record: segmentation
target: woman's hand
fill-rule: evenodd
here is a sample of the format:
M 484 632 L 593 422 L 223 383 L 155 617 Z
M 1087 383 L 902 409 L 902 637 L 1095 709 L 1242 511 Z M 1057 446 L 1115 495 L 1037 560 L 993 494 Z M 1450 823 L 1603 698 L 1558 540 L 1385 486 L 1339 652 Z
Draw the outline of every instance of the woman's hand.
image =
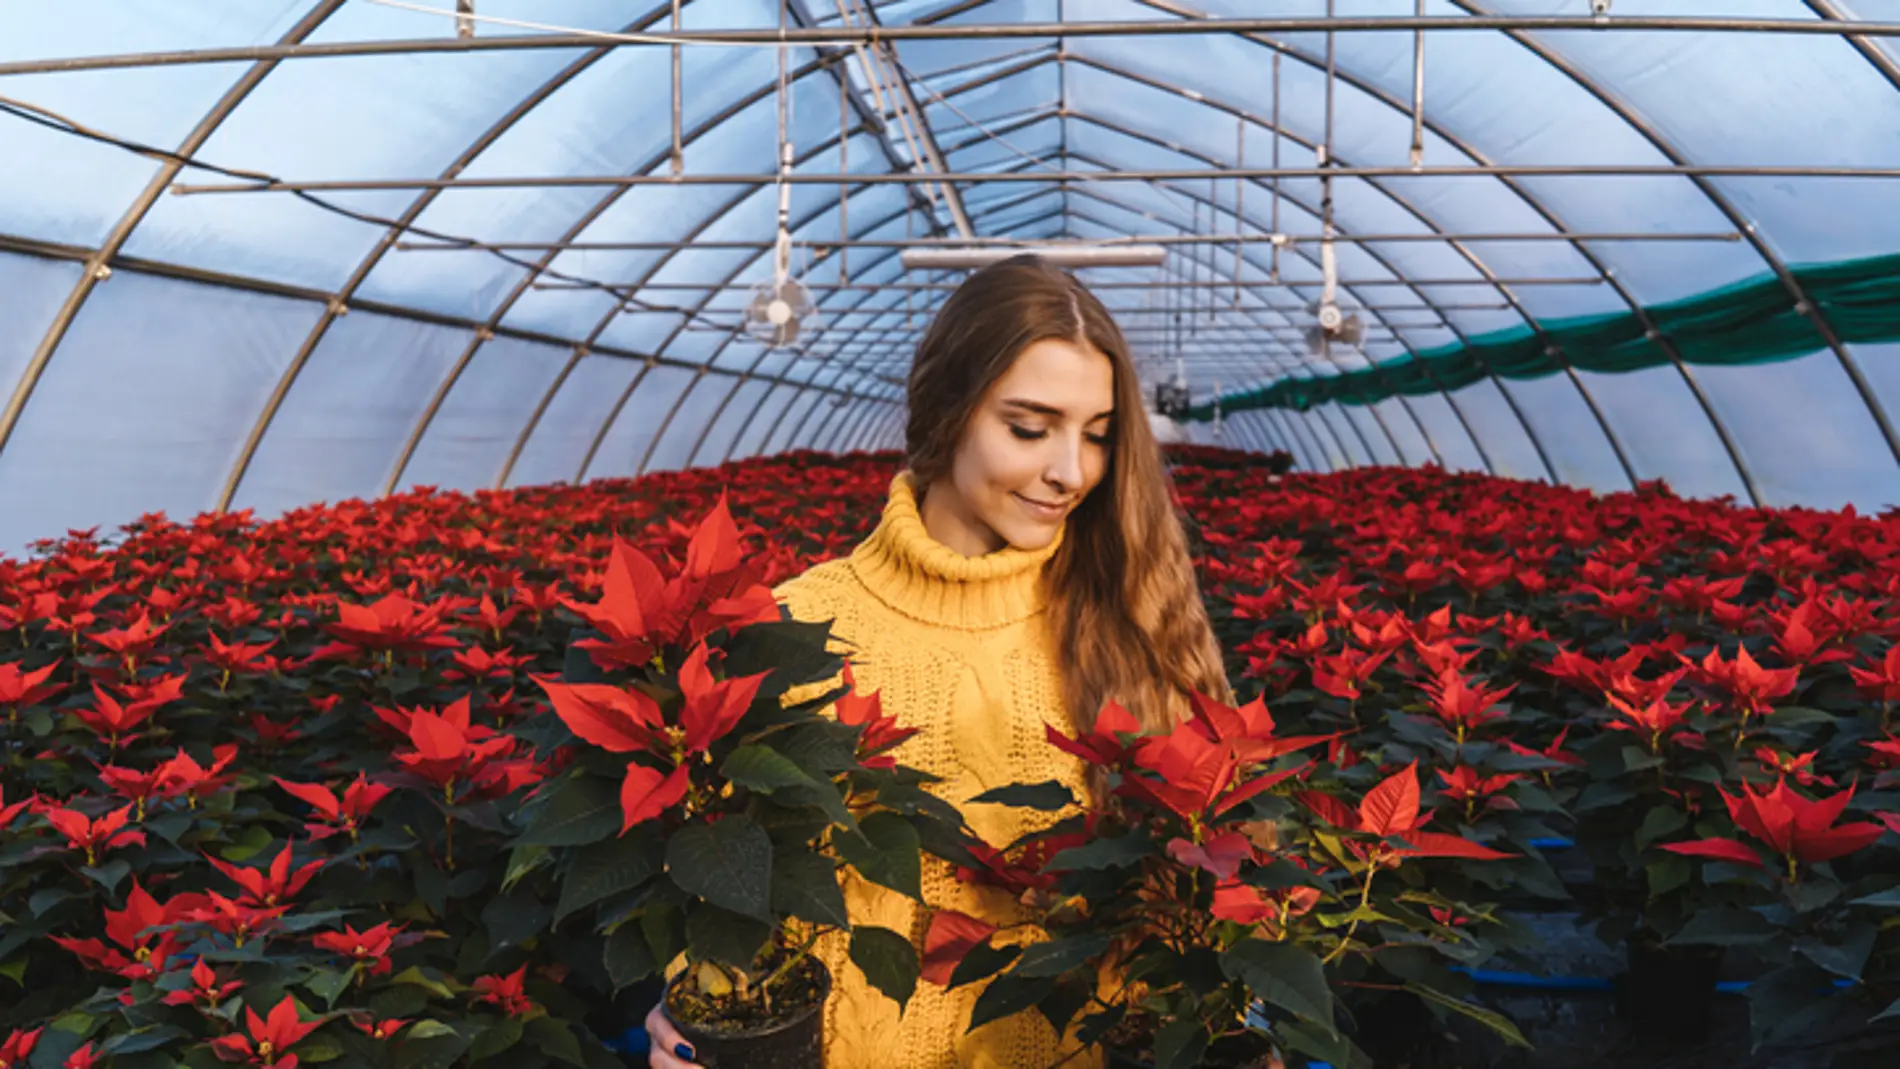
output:
M 650 1043 L 648 1064 L 651 1069 L 686 1069 L 695 1065 L 693 1048 L 680 1035 L 663 1011 L 661 1003 L 656 1003 L 644 1021 Z

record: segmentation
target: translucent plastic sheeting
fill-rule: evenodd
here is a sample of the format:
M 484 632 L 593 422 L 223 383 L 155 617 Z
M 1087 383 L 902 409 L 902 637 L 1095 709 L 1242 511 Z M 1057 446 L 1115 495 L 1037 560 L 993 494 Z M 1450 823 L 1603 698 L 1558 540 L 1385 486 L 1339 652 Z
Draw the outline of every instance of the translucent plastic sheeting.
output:
M 695 371 L 671 366 L 656 366 L 646 371 L 632 394 L 614 417 L 586 473 L 586 477 L 631 477 L 637 474 L 640 461 L 647 454 L 669 411 L 701 374 Z
M 737 431 L 728 453 L 710 460 L 742 459 L 760 454 L 763 440 L 773 424 L 799 392 L 799 388 L 790 384 L 779 384 L 771 387 L 745 415 L 743 427 Z
M 1377 412 L 1396 445 L 1402 464 L 1416 466 L 1434 462 L 1436 458 L 1421 425 L 1407 406 L 1393 399 L 1369 406 Z
M 661 437 L 650 450 L 645 462 L 638 473 L 677 469 L 685 466 L 695 440 L 724 399 L 740 384 L 731 376 L 707 374 L 700 379 L 679 403 Z
M 1382 416 L 1375 415 L 1370 408 L 1342 406 L 1337 411 L 1351 422 L 1369 449 L 1372 463 L 1379 465 L 1389 465 L 1402 463 L 1396 445 L 1396 437 L 1382 421 Z
M 69 262 L 0 254 L 0 397 L 9 394 L 29 364 L 47 327 L 80 278 L 80 265 Z
M 1545 436 L 1516 401 L 1514 392 L 1507 396 L 1505 389 L 1514 389 L 1515 383 L 1502 387 L 1493 379 L 1483 379 L 1450 394 L 1477 438 L 1481 442 L 1494 474 L 1507 478 L 1546 479 L 1552 478 L 1537 451 Z M 1537 444 L 1531 439 L 1534 432 L 1537 436 Z
M 1602 426 L 1591 411 L 1583 395 L 1565 374 L 1510 381 L 1510 389 L 1543 444 L 1560 481 L 1602 492 L 1630 489 L 1630 483 Z
M 0 62 L 110 53 L 128 53 L 271 43 L 293 26 L 308 4 L 262 4 L 239 0 L 213 0 L 185 5 L 165 0 L 125 0 L 104 13 L 98 4 L 13 3 L 0 5 Z M 161 167 L 157 161 L 8 117 L 0 117 L 0 160 L 32 160 L 33 166 L 0 166 L 0 233 L 64 243 L 94 245 L 102 241 Z M 115 135 L 176 148 L 246 68 L 241 64 L 206 65 L 17 76 L 0 80 L 0 95 L 40 106 Z
M 1577 373 L 1605 416 L 1618 440 L 1623 443 L 1632 465 L 1642 479 L 1663 478 L 1679 493 L 1690 496 L 1734 495 L 1739 501 L 1747 501 L 1746 487 L 1710 421 L 1704 415 L 1681 373 L 1673 367 L 1660 367 L 1619 374 Z M 1691 369 L 1698 377 L 1704 369 Z
M 790 439 L 794 431 L 824 396 L 819 390 L 805 389 L 788 403 L 783 413 L 775 418 L 776 424 L 768 428 L 761 452 L 768 454 L 784 451 L 790 448 Z
M 1459 413 L 1443 395 L 1428 394 L 1408 398 L 1409 404 L 1426 433 L 1436 445 L 1442 465 L 1450 471 L 1488 471 L 1485 457 Z
M 1819 352 L 1793 360 L 1741 368 L 1715 367 L 1697 368 L 1698 380 L 1732 433 L 1765 505 L 1838 508 L 1850 502 L 1900 502 L 1900 470 L 1872 418 L 1831 353 Z
M 100 524 L 111 530 L 145 512 L 162 511 L 182 520 L 212 507 L 260 410 L 299 343 L 322 310 L 317 304 L 147 276 L 122 269 L 88 300 L 43 376 L 0 459 L 0 552 L 19 553 L 31 540 Z
M 710 425 L 704 422 L 681 428 L 680 437 L 694 447 L 681 466 L 704 466 L 716 464 L 731 448 L 741 426 L 771 386 L 755 379 L 740 384 L 722 401 L 723 407 Z
M 233 499 L 233 508 L 250 508 L 267 518 L 306 503 L 380 495 L 400 450 L 447 371 L 472 340 L 471 332 L 358 311 L 333 323 L 303 367 L 269 425 Z
M 503 485 L 514 486 L 573 482 L 599 429 L 613 405 L 643 366 L 637 361 L 601 356 L 588 356 L 575 363 L 566 379 L 562 381 L 531 431 Z
M 421 484 L 466 491 L 490 487 L 535 406 L 572 354 L 563 348 L 501 336 L 478 348 L 430 421 L 399 483 L 400 489 Z

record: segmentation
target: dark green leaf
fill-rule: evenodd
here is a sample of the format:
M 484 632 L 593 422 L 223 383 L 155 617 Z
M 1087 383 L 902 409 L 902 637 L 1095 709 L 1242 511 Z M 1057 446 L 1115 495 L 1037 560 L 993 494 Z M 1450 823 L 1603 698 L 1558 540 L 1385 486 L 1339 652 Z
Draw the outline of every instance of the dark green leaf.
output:
M 1153 1045 L 1155 1069 L 1185 1069 L 1198 1065 L 1209 1041 L 1208 1033 L 1202 1024 L 1195 1020 L 1176 1020 L 1156 1032 Z
M 546 801 L 540 805 L 528 830 L 516 840 L 515 845 L 582 846 L 612 837 L 619 831 L 622 821 L 617 785 L 599 777 L 571 776 L 555 784 Z
M 945 989 L 952 989 L 993 976 L 1018 958 L 1022 951 L 1020 946 L 993 946 L 986 940 L 972 948 L 953 970 Z
M 80 872 L 103 888 L 109 896 L 115 894 L 115 888 L 131 871 L 130 863 L 122 859 L 115 859 L 96 867 L 82 865 Z
M 1057 976 L 1087 963 L 1089 959 L 1106 951 L 1111 939 L 1106 935 L 1092 936 L 1073 936 L 1031 944 L 1025 948 L 1011 975 L 1030 977 Z
M 1869 1019 L 1869 1023 L 1889 1018 L 1900 1017 L 1900 999 L 1897 999 L 1883 1010 Z
M 1649 753 L 1640 747 L 1626 744 L 1621 751 L 1626 772 L 1638 772 L 1662 766 L 1665 762 L 1662 757 Z
M 973 1030 L 990 1021 L 1000 1019 L 1032 1008 L 1056 989 L 1056 981 L 1049 978 L 1028 978 L 1006 975 L 994 978 L 978 997 L 972 1010 L 969 1030 Z
M 771 904 L 773 911 L 813 923 L 848 928 L 850 923 L 836 868 L 828 858 L 814 853 L 780 853 L 775 856 L 771 880 Z
M 1774 938 L 1778 930 L 1761 914 L 1750 910 L 1732 907 L 1711 906 L 1697 911 L 1677 934 L 1667 941 L 1667 945 L 1691 945 L 1734 946 L 1760 944 Z
M 1794 942 L 1795 950 L 1829 973 L 1857 982 L 1874 948 L 1876 929 L 1870 924 L 1860 924 L 1841 933 L 1838 943 L 1827 943 L 1814 936 L 1800 936 Z
M 1058 981 L 1057 989 L 1037 1004 L 1037 1009 L 1058 1035 L 1064 1033 L 1069 1023 L 1079 1011 L 1092 1001 L 1095 987 L 1095 977 L 1071 978 Z
M 28 909 L 32 916 L 39 917 L 60 903 L 76 896 L 77 892 L 71 888 L 48 887 L 35 892 L 28 898 Z
M 1689 825 L 1689 816 L 1680 806 L 1660 805 L 1649 810 L 1635 835 L 1635 844 L 1640 849 L 1646 848 L 1657 839 L 1672 835 Z
M 99 1045 L 96 1052 L 102 1055 L 123 1055 L 156 1049 L 173 1040 L 188 1035 L 184 1029 L 173 1025 L 166 1024 L 142 1028 L 110 1038 Z
M 856 752 L 858 729 L 829 719 L 790 728 L 773 736 L 775 749 L 803 768 L 822 775 L 830 775 L 858 767 Z
M 1292 1049 L 1315 1057 L 1338 1069 L 1374 1069 L 1374 1061 L 1345 1037 L 1302 1021 L 1286 1019 L 1275 1022 L 1272 1031 Z
M 745 814 L 732 814 L 714 823 L 691 824 L 675 832 L 666 845 L 666 868 L 674 883 L 684 890 L 730 911 L 764 920 L 770 919 L 770 886 L 773 856 L 772 845 L 768 834 Z
M 356 966 L 345 969 L 320 969 L 304 981 L 302 985 L 314 995 L 323 1000 L 325 1011 L 334 1008 L 337 997 L 349 984 L 356 974 Z
M 1464 1015 L 1485 1025 L 1512 1045 L 1530 1049 L 1531 1045 L 1509 1019 L 1493 1010 L 1462 1001 L 1427 985 L 1414 982 L 1407 982 L 1405 988 L 1431 1003 Z
M 1104 870 L 1131 865 L 1156 854 L 1152 838 L 1136 830 L 1120 837 L 1098 839 L 1060 851 L 1052 857 L 1045 867 L 1052 872 Z
M 658 829 L 649 823 L 633 827 L 623 836 L 589 844 L 576 850 L 562 879 L 559 903 L 554 912 L 555 924 L 569 915 L 612 895 L 638 887 L 661 872 L 668 857 Z
M 817 782 L 794 762 L 765 744 L 749 744 L 734 749 L 721 766 L 721 774 L 736 784 L 756 792 L 769 795 L 785 787 L 817 787 Z
M 1034 784 L 1012 784 L 986 791 L 970 799 L 972 803 L 993 804 L 1032 809 L 1045 812 L 1053 812 L 1076 804 L 1073 792 L 1066 786 L 1055 780 L 1048 780 Z
M 839 854 L 866 879 L 921 901 L 921 842 L 915 828 L 904 818 L 892 813 L 876 812 L 863 817 L 857 832 L 838 831 L 832 841 Z
M 520 1017 L 505 1016 L 477 1032 L 467 1054 L 471 1061 L 477 1061 L 503 1053 L 516 1045 L 522 1039 L 523 1023 Z
M 470 1040 L 459 1032 L 422 1039 L 406 1038 L 396 1046 L 394 1057 L 395 1069 L 450 1069 L 469 1047 Z
M 1849 904 L 1874 906 L 1879 907 L 1900 907 L 1900 886 L 1854 899 Z
M 1835 991 L 1827 975 L 1805 962 L 1797 961 L 1794 965 L 1777 969 L 1754 980 L 1744 993 L 1748 1001 L 1752 1038 L 1756 1049 L 1800 1037 L 1829 1032 L 1829 1024 L 1839 1029 L 1831 1034 L 1840 1035 L 1861 1025 L 1866 1011 L 1858 1005 L 1853 991 Z
M 536 1050 L 546 1053 L 561 1061 L 582 1067 L 587 1064 L 579 1038 L 574 1033 L 569 1023 L 551 1016 L 542 1016 L 528 1022 L 523 1034 Z
M 552 916 L 549 906 L 535 895 L 523 892 L 493 897 L 483 909 L 481 918 L 489 937 L 491 954 L 521 944 L 546 929 Z
M 724 645 L 723 672 L 730 677 L 769 673 L 761 683 L 759 697 L 777 698 L 793 687 L 827 679 L 839 671 L 839 657 L 826 651 L 832 623 L 784 620 L 750 625 L 734 633 Z
M 1672 854 L 1647 863 L 1645 869 L 1650 895 L 1658 898 L 1688 884 L 1693 874 L 1693 869 L 1688 857 Z
M 1126 1010 L 1122 1005 L 1117 1005 L 1109 1009 L 1088 1014 L 1083 1017 L 1076 1034 L 1077 1041 L 1083 1046 L 1090 1046 L 1102 1040 L 1125 1016 Z
M 1241 980 L 1254 995 L 1324 1028 L 1330 1033 L 1335 1031 L 1332 995 L 1319 959 L 1309 952 L 1292 944 L 1246 938 L 1222 955 L 1223 970 L 1231 978 Z
M 775 797 L 784 803 L 813 805 L 823 809 L 832 822 L 854 827 L 855 820 L 845 805 L 837 786 L 828 780 L 815 778 L 790 759 L 766 745 L 752 744 L 738 747 L 726 758 L 720 772 L 734 783 L 760 794 Z
M 758 952 L 764 947 L 773 930 L 771 923 L 704 903 L 691 906 L 686 922 L 686 934 L 689 952 L 695 960 L 710 960 L 740 968 L 749 968 Z
M 1303 886 L 1325 887 L 1320 879 L 1311 871 L 1283 858 L 1277 858 L 1267 864 L 1251 868 L 1241 874 L 1241 880 L 1250 886 L 1264 890 L 1277 890 Z
M 904 936 L 887 928 L 861 924 L 852 930 L 849 947 L 850 960 L 862 971 L 870 985 L 898 1003 L 901 1011 L 913 993 L 919 976 L 920 966 L 915 948 Z
M 658 968 L 642 926 L 634 921 L 622 925 L 607 936 L 603 951 L 603 962 L 613 984 L 615 993 L 626 986 L 643 980 L 654 974 Z
M 1781 729 L 1806 728 L 1819 724 L 1833 725 L 1839 722 L 1841 718 L 1834 714 L 1816 708 L 1797 706 L 1776 707 L 1761 723 L 1769 730 Z

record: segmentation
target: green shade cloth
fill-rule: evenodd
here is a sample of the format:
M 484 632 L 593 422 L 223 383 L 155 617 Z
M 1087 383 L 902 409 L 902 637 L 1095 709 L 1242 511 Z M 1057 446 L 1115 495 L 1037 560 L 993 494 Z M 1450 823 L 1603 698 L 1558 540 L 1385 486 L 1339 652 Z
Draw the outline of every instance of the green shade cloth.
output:
M 1658 333 L 1651 337 L 1638 314 L 1630 312 L 1549 321 L 1541 337 L 1526 325 L 1475 337 L 1464 343 L 1401 356 L 1366 368 L 1327 377 L 1282 379 L 1266 386 L 1221 398 L 1223 414 L 1262 408 L 1308 409 L 1326 403 L 1366 405 L 1399 395 L 1418 395 L 1454 391 L 1491 375 L 1522 380 L 1561 372 L 1566 365 L 1600 373 L 1628 372 L 1671 362 L 1661 339 L 1667 339 L 1685 364 L 1748 365 L 1795 358 L 1827 345 L 1778 276 L 1767 275 L 1646 310 Z M 1878 257 L 1795 268 L 1792 272 L 1821 315 L 1843 342 L 1900 341 L 1900 253 Z M 1213 403 L 1193 406 L 1185 417 L 1192 422 L 1212 419 Z

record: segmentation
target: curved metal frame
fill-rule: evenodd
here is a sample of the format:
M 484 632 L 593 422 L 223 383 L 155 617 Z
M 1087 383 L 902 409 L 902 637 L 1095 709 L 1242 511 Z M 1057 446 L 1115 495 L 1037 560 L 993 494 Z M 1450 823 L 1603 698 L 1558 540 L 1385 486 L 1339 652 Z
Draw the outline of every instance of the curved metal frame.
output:
M 185 167 L 181 160 L 165 160 L 95 251 L 86 260 L 80 278 L 46 330 L 0 414 L 0 451 L 7 445 L 46 368 L 95 286 L 109 275 L 109 265 L 167 187 Z M 187 158 L 202 148 L 222 125 L 280 61 L 268 58 L 254 63 L 220 98 L 181 143 L 176 155 Z M 341 8 L 344 0 L 321 0 L 280 39 L 279 45 L 300 44 Z
M 576 476 L 576 481 L 583 479 L 599 448 L 639 383 L 636 381 L 620 396 L 597 432 L 590 448 Z M 671 424 L 674 414 L 687 395 L 683 392 L 668 412 L 648 444 L 636 469 L 636 475 L 644 474 L 659 441 Z M 1018 73 L 1015 66 L 994 70 L 939 95 L 950 97 L 967 92 Z M 691 233 L 701 232 L 727 210 L 758 192 L 762 186 L 753 186 L 726 203 L 719 212 L 711 213 Z M 911 199 L 907 199 L 905 212 L 918 211 L 928 220 L 933 231 L 939 229 L 940 224 L 927 202 L 915 203 L 917 192 L 913 186 Z M 763 250 L 756 255 L 743 259 L 720 281 L 723 286 L 741 275 L 765 255 Z M 863 109 L 862 103 L 840 72 L 840 93 L 845 93 L 861 116 L 868 121 L 870 117 Z M 640 281 L 649 279 L 680 250 L 676 248 L 659 258 Z M 713 289 L 704 296 L 693 310 L 694 315 L 702 314 L 721 290 Z M 705 362 L 709 367 L 736 338 L 736 334 L 706 356 Z M 825 214 L 825 208 L 808 214 L 795 225 L 794 231 L 801 231 L 815 219 Z M 655 351 L 663 353 L 684 327 L 683 322 L 661 342 Z M 880 141 L 887 159 L 895 169 L 901 162 L 888 143 Z M 619 313 L 617 309 L 609 313 L 596 328 L 596 335 Z M 765 354 L 761 354 L 744 374 L 751 375 L 763 360 Z M 713 418 L 721 415 L 735 387 L 722 401 Z M 843 200 L 864 191 L 865 186 L 845 191 Z M 688 464 L 703 443 L 703 437 L 689 453 Z M 864 231 L 868 232 L 898 216 L 890 216 Z M 961 201 L 956 214 L 962 214 Z M 742 424 L 740 430 L 742 434 L 746 425 Z M 931 142 L 934 151 L 934 137 Z
M 87 254 L 83 273 L 33 353 L 4 410 L 0 410 L 0 449 L 8 443 L 46 368 L 96 284 L 182 165 L 168 162 L 138 196 L 96 251 Z M 1736 226 L 1788 292 L 1798 311 L 1810 322 L 1856 390 L 1899 465 L 1900 437 L 1848 346 L 1840 338 L 1822 309 L 1814 304 L 1788 266 L 1709 177 L 1690 174 L 1689 179 L 1715 209 Z M 867 378 L 855 358 L 813 368 L 801 382 L 778 375 L 761 380 L 796 388 L 759 441 L 762 449 L 771 444 L 785 417 L 808 391 L 842 392 L 841 404 L 820 423 L 813 435 L 834 443 L 852 443 L 885 433 L 882 422 L 867 414 L 892 401 L 876 393 L 856 393 Z M 1125 135 L 1166 145 L 1150 135 L 1095 119 L 1068 108 L 1065 65 L 1076 61 L 1115 76 L 1140 82 L 1228 113 L 1296 142 L 1300 140 L 1232 106 L 1210 100 L 1196 91 L 1162 83 L 1069 51 L 1067 40 L 1059 37 L 1053 53 L 992 69 L 977 79 L 948 91 L 951 95 L 1056 62 L 1063 89 L 1053 114 L 1036 109 L 1012 121 L 1013 130 L 1055 117 L 1060 123 L 1061 157 L 1083 159 L 1068 147 L 1068 119 L 1095 122 Z M 1497 180 L 1556 229 L 1552 239 L 1565 241 L 1599 273 L 1651 333 L 1689 389 L 1722 444 L 1750 498 L 1760 503 L 1759 490 L 1734 438 L 1686 362 L 1668 338 L 1656 333 L 1654 324 L 1621 281 L 1549 209 L 1507 175 Z M 402 232 L 401 228 L 391 228 L 328 302 L 316 325 L 300 347 L 258 417 L 219 496 L 217 508 L 227 508 L 235 496 L 257 450 L 300 373 L 338 315 L 347 311 L 349 302 Z M 1620 119 L 1673 164 L 1686 164 L 1685 156 L 1665 135 L 1559 52 L 1531 36 L 1529 31 L 1506 27 L 1494 29 L 1544 61 Z M 560 255 L 552 248 L 499 305 L 486 324 L 475 328 L 475 336 L 429 401 L 421 418 L 405 441 L 383 490 L 394 490 L 446 398 L 482 344 L 494 336 L 501 322 L 539 274 Z M 443 173 L 452 179 L 535 106 L 618 44 L 604 44 L 589 51 L 526 97 L 476 141 Z M 179 153 L 188 155 L 202 146 L 281 59 L 275 55 L 256 61 L 220 99 L 185 140 Z M 580 343 L 529 419 L 496 481 L 502 486 L 548 405 L 575 366 L 618 314 L 617 307 Z M 711 368 L 717 353 L 698 368 L 693 385 L 681 392 L 667 421 L 708 373 L 732 378 L 731 386 L 687 455 L 689 464 L 698 459 L 710 432 L 745 382 L 756 379 L 750 370 L 741 373 Z M 1550 349 L 1593 415 L 1628 478 L 1637 479 L 1632 462 L 1594 397 L 1557 346 Z M 1460 240 L 1445 240 L 1485 278 L 1490 279 L 1508 304 L 1542 338 L 1541 325 L 1522 306 L 1508 283 L 1502 283 Z M 280 40 L 280 47 L 300 44 L 341 6 L 342 0 L 321 0 Z M 583 473 L 628 398 L 636 391 L 678 333 L 676 329 L 657 349 L 604 422 L 583 466 Z M 1842 35 L 1895 86 L 1900 88 L 1900 65 L 1865 37 L 1844 31 Z M 1501 377 L 1490 375 L 1553 479 L 1557 472 L 1537 433 Z M 1409 105 L 1347 71 L 1338 70 L 1338 78 L 1371 98 L 1410 115 Z M 799 71 L 800 79 L 818 70 L 829 70 L 841 77 L 841 92 L 861 109 L 861 103 L 835 66 L 841 53 L 827 54 L 818 48 L 818 57 Z M 1296 48 L 1258 33 L 1233 33 L 1238 37 L 1312 66 L 1318 61 Z M 578 218 L 565 240 L 577 238 L 624 192 L 615 189 Z M 1332 422 L 1317 412 L 1296 420 L 1282 412 L 1289 428 L 1304 423 L 1317 445 L 1311 421 L 1316 417 L 1337 442 L 1342 456 L 1350 463 L 1351 454 Z M 1427 116 L 1423 123 L 1438 137 L 1481 164 L 1490 160 Z M 1488 467 L 1493 467 L 1485 445 L 1448 390 L 1439 389 Z M 755 103 L 771 89 L 741 99 L 695 130 L 695 138 Z M 1820 20 L 1851 24 L 1830 0 L 1804 0 Z M 1405 208 L 1435 233 L 1445 231 L 1372 178 L 1363 181 Z M 400 222 L 412 223 L 436 197 L 438 190 L 425 190 L 405 209 Z M 761 404 L 779 391 L 768 389 L 734 433 L 728 454 L 746 437 Z M 1186 19 L 1207 17 L 1163 0 L 1138 0 L 1142 5 Z M 1072 194 L 1094 194 L 1063 184 L 1051 188 L 1060 194 L 1065 215 L 1085 217 L 1073 209 Z M 973 0 L 927 15 L 918 22 L 941 21 L 947 11 L 964 11 L 984 7 L 988 0 Z M 1442 459 L 1428 429 L 1402 396 L 1400 402 L 1419 429 L 1432 454 Z M 671 4 L 662 4 L 629 25 L 629 31 L 647 27 L 671 10 Z M 1370 413 L 1402 463 L 1406 454 L 1377 410 Z M 1478 0 L 1457 0 L 1456 6 L 1475 18 L 1495 17 Z M 798 441 L 805 424 L 823 403 L 814 401 L 787 441 L 788 448 Z M 1284 368 L 1277 353 L 1264 343 L 1253 350 L 1257 360 L 1271 357 L 1275 366 Z M 1260 314 L 1272 314 L 1271 309 L 1235 309 L 1236 314 L 1258 326 Z M 1444 328 L 1464 339 L 1462 331 L 1443 310 L 1433 308 Z M 1207 198 L 1204 202 L 1246 224 L 1249 216 Z M 1204 201 L 1190 190 L 1156 185 L 1168 194 L 1186 197 L 1198 205 Z M 1372 460 L 1378 458 L 1355 421 L 1346 418 Z M 953 152 L 981 142 L 986 135 L 975 135 L 949 150 Z M 660 429 L 649 444 L 642 468 L 665 431 Z M 843 337 L 845 345 L 855 344 L 865 327 Z M 894 167 L 900 162 L 887 143 L 881 142 Z M 928 77 L 952 73 L 956 67 L 918 75 Z M 1206 158 L 1175 145 L 1168 148 L 1196 158 Z M 1413 290 L 1427 306 L 1436 304 L 1414 286 Z M 818 378 L 831 369 L 831 382 L 820 387 Z M 715 212 L 695 228 L 697 233 L 718 216 Z M 702 311 L 713 297 L 709 294 L 697 307 Z M 1378 315 L 1374 305 L 1361 301 L 1368 311 Z M 1311 283 L 1285 283 L 1291 290 Z M 1210 274 L 1219 274 L 1218 263 L 1210 264 Z M 753 186 L 740 196 L 751 196 L 759 187 Z M 930 123 L 923 123 L 925 134 L 933 133 Z M 854 137 L 861 127 L 840 135 Z M 856 369 L 860 373 L 847 381 L 846 376 Z M 924 214 L 935 225 L 934 212 Z M 1380 258 L 1379 262 L 1391 271 L 1390 264 Z M 1262 415 L 1261 426 L 1272 425 Z
M 409 436 L 385 484 L 384 493 L 395 490 L 438 411 L 486 339 L 479 332 L 440 385 Z M 682 135 L 682 144 L 693 144 L 725 121 L 770 97 L 777 87 L 775 80 L 743 96 Z M 568 376 L 563 373 L 551 383 L 497 473 L 493 486 L 503 488 L 545 410 Z M 497 325 L 531 288 L 535 278 L 561 255 L 558 247 L 546 251 L 532 272 L 521 278 L 490 315 L 489 326 Z M 561 238 L 561 244 L 575 240 L 626 193 L 623 188 L 610 191 L 577 218 Z M 607 52 L 604 48 L 583 57 L 531 94 L 527 99 L 546 98 Z M 666 163 L 671 153 L 670 145 L 645 161 L 639 172 L 648 174 Z M 495 138 L 527 114 L 526 99 L 492 133 Z M 787 75 L 794 82 L 808 76 L 830 61 L 823 57 Z M 611 319 L 610 315 L 594 328 L 581 343 L 583 349 L 593 346 Z M 699 222 L 693 233 L 701 231 L 718 217 L 716 213 Z M 480 149 L 473 145 L 466 158 L 471 161 Z M 645 377 L 645 368 L 635 376 L 635 384 Z
M 1796 310 L 1809 320 L 1849 378 L 1875 422 L 1896 462 L 1900 467 L 1900 436 L 1855 360 L 1816 303 L 1811 300 L 1784 260 L 1762 239 L 1753 223 L 1705 176 L 1690 174 L 1687 178 L 1739 232 L 1773 272 L 1794 301 Z M 1688 159 L 1668 137 L 1564 57 L 1519 30 L 1499 31 L 1570 79 L 1628 125 L 1672 164 L 1688 164 Z M 1666 348 L 1700 403 L 1704 404 L 1754 503 L 1762 505 L 1758 487 L 1741 459 L 1738 448 L 1673 346 L 1644 315 L 1644 326 L 1654 334 L 1659 345 Z M 1492 14 L 1472 0 L 1452 0 L 1454 5 L 1476 16 Z M 1891 78 L 1891 70 L 1876 63 L 1876 68 Z M 1824 22 L 1832 16 L 1823 13 L 1818 15 Z

